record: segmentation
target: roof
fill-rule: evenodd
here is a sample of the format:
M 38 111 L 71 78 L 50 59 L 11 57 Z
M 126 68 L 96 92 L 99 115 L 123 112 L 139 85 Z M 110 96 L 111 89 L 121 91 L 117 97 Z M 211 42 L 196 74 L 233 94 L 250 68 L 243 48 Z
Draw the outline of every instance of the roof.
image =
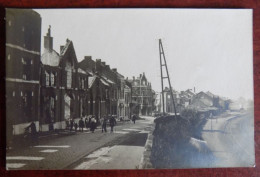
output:
M 88 83 L 90 89 L 93 85 L 97 77 L 95 76 L 90 77 L 88 79 Z
M 109 82 L 108 84 L 103 78 L 100 78 L 101 81 L 104 85 L 109 86 Z
M 86 74 L 86 72 L 80 68 L 78 68 L 78 73 Z
M 61 52 L 60 51 L 60 56 L 63 56 L 66 52 L 68 48 L 68 47 L 71 43 L 71 41 L 67 39 L 66 43 Z

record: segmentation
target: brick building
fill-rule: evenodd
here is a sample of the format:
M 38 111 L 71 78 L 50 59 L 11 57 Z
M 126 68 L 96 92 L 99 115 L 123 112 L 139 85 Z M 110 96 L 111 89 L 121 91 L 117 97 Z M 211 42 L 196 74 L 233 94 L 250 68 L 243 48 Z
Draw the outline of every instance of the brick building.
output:
M 78 63 L 74 48 L 72 41 L 67 39 L 65 45 L 60 47 L 60 54 L 53 49 L 53 37 L 51 37 L 51 29 L 49 28 L 47 33 L 44 37 L 44 52 L 41 58 L 42 63 L 41 68 L 41 79 L 40 86 L 41 84 L 40 107 L 41 108 L 40 115 L 40 131 L 46 131 L 56 129 L 60 129 L 65 128 L 65 121 L 71 119 L 76 119 L 85 116 L 87 113 L 87 108 L 86 101 L 87 103 L 88 74 L 84 71 L 78 68 Z
M 6 9 L 6 103 L 7 131 L 11 131 L 15 135 L 24 133 L 24 129 L 31 121 L 35 121 L 37 128 L 39 128 L 39 123 L 38 119 L 39 115 L 39 74 L 41 51 L 41 17 L 37 12 L 27 9 Z

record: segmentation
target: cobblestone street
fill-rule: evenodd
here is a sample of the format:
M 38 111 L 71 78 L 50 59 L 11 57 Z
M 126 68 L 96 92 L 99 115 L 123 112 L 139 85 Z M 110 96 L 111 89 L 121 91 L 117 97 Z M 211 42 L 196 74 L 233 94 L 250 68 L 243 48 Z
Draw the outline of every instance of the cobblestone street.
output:
M 80 164 L 84 161 L 84 158 L 93 152 L 98 150 L 103 147 L 112 147 L 115 145 L 124 146 L 138 147 L 131 151 L 130 155 L 127 148 L 123 149 L 125 156 L 120 156 L 120 160 L 115 159 L 118 147 L 116 147 L 110 156 L 108 161 L 111 161 L 110 165 L 114 168 L 135 168 L 139 165 L 142 155 L 149 130 L 153 122 L 153 118 L 147 118 L 144 120 L 138 120 L 135 125 L 131 122 L 118 123 L 118 125 L 114 127 L 115 129 L 114 133 L 106 132 L 108 133 L 102 133 L 100 127 L 93 133 L 88 131 L 80 132 L 73 134 L 68 133 L 67 135 L 62 136 L 56 135 L 49 137 L 40 138 L 39 145 L 31 147 L 12 150 L 6 154 L 7 168 L 12 169 L 68 169 L 81 168 Z M 98 161 L 89 166 L 89 168 L 102 168 L 97 165 Z M 135 162 L 128 159 L 129 155 L 135 158 L 136 156 Z M 123 167 L 121 162 L 130 162 L 135 164 L 124 163 Z M 84 169 L 88 167 L 83 165 Z M 100 163 L 104 163 L 102 160 Z M 121 149 L 120 152 L 122 155 Z M 91 166 L 95 164 L 95 166 Z

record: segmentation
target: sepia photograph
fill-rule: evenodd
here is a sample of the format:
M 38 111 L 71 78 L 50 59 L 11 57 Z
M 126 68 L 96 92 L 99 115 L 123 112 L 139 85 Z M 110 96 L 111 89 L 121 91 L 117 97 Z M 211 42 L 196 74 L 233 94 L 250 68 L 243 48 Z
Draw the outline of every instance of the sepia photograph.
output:
M 6 36 L 5 51 L 6 75 L 5 79 L 6 97 L 6 170 L 67 170 L 148 169 L 179 169 L 204 168 L 255 167 L 254 126 L 253 49 L 253 9 L 198 9 L 154 8 L 60 9 L 32 9 L 6 8 L 5 25 Z

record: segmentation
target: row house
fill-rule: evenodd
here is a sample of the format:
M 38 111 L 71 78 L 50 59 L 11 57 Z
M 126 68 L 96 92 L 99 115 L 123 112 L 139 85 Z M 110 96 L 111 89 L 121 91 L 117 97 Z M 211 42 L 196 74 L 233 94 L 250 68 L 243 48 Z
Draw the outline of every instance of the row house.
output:
M 148 81 L 145 75 L 145 72 L 138 77 L 137 78 L 133 77 L 133 79 L 128 81 L 132 84 L 132 108 L 131 108 L 134 114 L 141 115 L 152 115 L 152 111 L 154 110 L 155 93 L 152 89 L 151 83 L 149 82 Z
M 60 53 L 56 52 L 53 48 L 53 37 L 51 37 L 51 31 L 50 26 L 47 33 L 44 37 L 44 51 L 41 58 L 41 63 L 42 61 L 40 72 L 41 72 L 40 89 L 40 119 L 39 117 L 40 125 L 40 131 L 46 131 L 56 129 L 60 129 L 65 128 L 65 121 L 70 119 L 74 119 L 78 118 L 83 117 L 87 114 L 87 106 L 86 104 L 87 100 L 88 78 L 89 74 L 79 68 L 78 67 L 78 63 L 73 44 L 68 38 L 65 45 L 60 47 Z
M 117 117 L 122 120 L 126 120 L 131 118 L 131 112 L 130 108 L 131 100 L 131 83 L 124 79 L 124 76 L 117 72 L 117 69 L 111 69 L 117 74 L 118 82 L 118 94 L 117 113 Z
M 41 44 L 41 17 L 37 12 L 27 9 L 6 9 L 6 118 L 7 116 L 6 122 L 7 132 L 17 135 L 23 133 L 25 128 L 31 121 L 35 121 L 37 129 L 39 129 L 39 123 L 38 119 L 39 113 L 39 90 L 40 92 L 39 76 Z
M 96 61 L 92 60 L 91 56 L 87 56 L 79 63 L 79 67 L 84 71 L 93 75 L 89 77 L 89 92 L 88 107 L 87 105 L 90 115 L 95 115 L 98 119 L 109 114 L 117 116 L 117 112 L 118 90 L 118 79 L 116 74 L 112 69 L 111 70 L 109 65 L 106 65 L 106 63 L 101 61 L 101 59 L 96 59 Z

